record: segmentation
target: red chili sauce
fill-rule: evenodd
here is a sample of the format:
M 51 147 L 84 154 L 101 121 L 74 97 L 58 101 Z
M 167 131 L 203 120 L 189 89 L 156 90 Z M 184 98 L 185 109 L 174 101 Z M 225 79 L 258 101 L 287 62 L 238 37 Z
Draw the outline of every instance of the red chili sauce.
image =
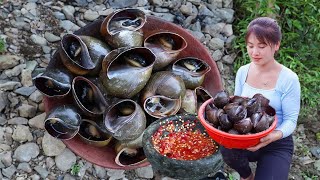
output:
M 211 155 L 217 151 L 217 147 L 214 141 L 205 134 L 200 131 L 199 129 L 195 129 L 195 123 L 188 121 L 186 121 L 179 125 L 175 124 L 171 121 L 170 121 L 159 128 L 152 137 L 152 141 L 155 149 L 161 154 L 170 158 L 180 160 L 195 160 L 203 158 Z

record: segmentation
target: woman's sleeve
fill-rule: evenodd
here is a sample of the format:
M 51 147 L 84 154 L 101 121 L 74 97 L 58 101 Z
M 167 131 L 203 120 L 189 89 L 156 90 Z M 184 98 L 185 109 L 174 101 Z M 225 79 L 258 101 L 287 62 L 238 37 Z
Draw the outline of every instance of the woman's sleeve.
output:
M 282 123 L 277 129 L 283 132 L 283 137 L 281 138 L 284 138 L 292 134 L 296 127 L 300 109 L 300 96 L 301 92 L 299 80 L 297 75 L 294 72 L 294 76 L 291 76 L 286 84 L 286 90 L 283 94 L 281 98 L 282 100 L 283 122 Z
M 243 69 L 244 68 L 240 67 L 237 72 L 236 75 L 235 82 L 235 86 L 234 95 L 241 96 L 242 91 L 241 78 L 243 73 Z

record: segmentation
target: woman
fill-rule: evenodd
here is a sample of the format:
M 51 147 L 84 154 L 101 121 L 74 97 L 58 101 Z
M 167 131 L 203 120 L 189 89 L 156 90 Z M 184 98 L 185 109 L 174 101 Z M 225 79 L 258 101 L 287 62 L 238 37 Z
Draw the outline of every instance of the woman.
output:
M 247 50 L 252 63 L 240 67 L 236 75 L 235 90 L 235 95 L 250 97 L 257 93 L 260 93 L 270 100 L 270 104 L 276 111 L 278 122 L 276 129 L 265 137 L 261 139 L 259 144 L 246 150 L 221 148 L 221 152 L 225 163 L 235 170 L 240 174 L 242 180 L 272 180 L 287 180 L 293 153 L 293 140 L 291 135 L 296 127 L 300 106 L 300 86 L 298 76 L 291 70 L 277 62 L 274 57 L 275 53 L 279 50 L 281 39 L 281 31 L 279 26 L 274 19 L 266 17 L 260 17 L 252 21 L 247 28 L 246 40 Z M 257 166 L 255 174 L 252 172 L 248 162 L 257 162 Z

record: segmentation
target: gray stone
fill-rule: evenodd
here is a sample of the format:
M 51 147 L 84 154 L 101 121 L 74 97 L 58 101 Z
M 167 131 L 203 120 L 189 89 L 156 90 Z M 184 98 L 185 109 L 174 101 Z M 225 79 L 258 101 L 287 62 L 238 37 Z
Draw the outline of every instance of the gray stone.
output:
M 2 174 L 6 177 L 10 179 L 11 179 L 12 175 L 13 176 L 17 169 L 15 169 L 17 168 L 13 165 L 9 166 L 8 168 L 2 169 Z
M 196 22 L 192 25 L 191 25 L 190 29 L 194 31 L 201 32 L 202 34 L 201 29 L 201 25 L 199 21 Z M 191 17 L 190 15 L 189 17 Z
M 124 8 L 135 5 L 137 2 L 137 0 L 121 0 L 123 1 L 115 0 L 109 0 L 108 2 L 111 7 L 118 8 Z
M 142 6 L 142 7 L 147 5 L 148 4 L 148 0 L 138 0 L 137 4 L 139 5 L 137 6 Z
M 30 127 L 34 127 L 40 129 L 44 129 L 44 122 L 46 115 L 46 113 L 42 113 L 42 114 L 36 116 L 32 118 L 28 121 L 28 123 Z
M 49 170 L 50 169 L 55 165 L 55 162 L 53 158 L 49 157 L 47 157 L 46 160 L 46 166 Z
M 21 163 L 20 162 L 17 168 L 19 170 L 21 170 L 25 172 L 30 173 L 32 172 L 32 170 L 29 164 L 25 162 Z
M 64 21 L 60 21 L 60 27 L 66 30 L 67 31 L 72 31 L 72 32 L 80 29 L 80 27 L 72 22 L 68 20 L 62 20 Z
M 87 162 L 82 163 L 84 162 L 80 160 L 78 163 L 81 167 L 78 174 L 79 177 L 84 177 L 85 173 L 88 171 L 93 171 L 91 170 L 93 165 L 91 164 L 93 163 Z
M 224 45 L 224 41 L 218 38 L 212 38 L 209 43 L 208 45 L 210 49 L 215 50 L 219 49 L 223 49 Z
M 220 33 L 225 25 L 225 23 L 215 23 L 217 24 L 206 25 L 203 30 L 203 32 L 207 33 L 214 37 L 218 36 L 216 35 Z
M 43 167 L 39 165 L 35 167 L 34 166 L 34 170 L 39 173 L 42 178 L 44 179 L 48 176 L 49 172 Z
M 107 169 L 107 175 L 109 176 L 109 180 L 114 179 L 112 180 L 124 178 L 125 176 L 124 171 L 125 173 L 125 170 L 109 169 Z
M 200 5 L 201 1 L 202 0 L 186 0 L 196 5 Z
M 22 104 L 22 105 L 18 107 L 18 111 L 20 116 L 23 117 L 27 117 L 25 118 L 30 117 L 28 118 L 33 117 L 34 117 L 36 113 L 37 108 L 31 105 L 27 104 Z
M 25 96 L 30 96 L 36 89 L 36 87 L 35 86 L 31 86 L 29 87 L 22 87 L 15 90 L 13 91 L 17 94 L 19 94 Z
M 19 64 L 19 63 L 22 58 L 23 57 L 21 57 L 14 55 L 0 55 L 0 70 L 3 70 L 7 69 L 12 68 Z
M 31 77 L 32 70 L 27 69 L 23 69 L 25 70 L 22 70 L 21 75 L 21 84 L 26 87 L 29 87 L 33 85 L 32 76 Z
M 212 17 L 214 16 L 213 12 L 208 9 L 205 5 L 201 4 L 198 8 L 199 9 L 198 12 L 199 15 L 207 16 Z
M 34 43 L 41 46 L 46 45 L 47 45 L 47 40 L 43 37 L 38 35 L 32 34 L 30 38 Z
M 76 180 L 76 177 L 73 176 L 69 174 L 66 174 L 63 178 L 63 180 Z
M 203 42 L 205 38 L 204 34 L 201 32 L 197 31 L 193 31 L 189 30 L 190 33 L 197 39 L 201 42 Z
M 27 28 L 31 26 L 26 22 L 17 20 L 18 21 L 13 20 L 10 22 L 12 26 L 17 28 L 20 29 L 26 29 L 24 28 L 28 29 L 30 28 Z
M 149 179 L 153 178 L 154 174 L 153 175 L 153 170 L 151 165 L 144 167 L 135 169 L 135 173 L 138 174 L 136 175 L 142 178 L 147 178 L 145 179 L 149 178 Z
M 312 147 L 311 146 L 310 151 L 312 154 L 314 156 L 318 159 L 320 159 L 320 146 L 316 147 Z
M 47 46 L 42 46 L 42 49 L 43 53 L 48 54 L 50 54 L 51 50 L 51 47 Z
M 38 145 L 32 142 L 28 143 L 26 143 L 19 146 L 15 151 L 13 156 L 17 161 L 22 162 L 28 162 L 33 158 L 37 157 L 39 154 L 39 149 Z
M 151 13 L 154 15 L 157 17 L 158 17 L 164 20 L 169 22 L 173 22 L 175 17 L 173 14 L 169 13 Z
M 26 61 L 26 69 L 32 70 L 33 71 L 36 67 L 38 65 L 37 61 L 33 60 L 29 60 L 31 61 Z
M 221 51 L 222 50 L 215 50 L 212 54 L 212 58 L 216 61 L 218 61 L 222 58 L 223 54 Z
M 8 102 L 8 93 L 1 90 L 0 91 L 0 112 L 7 106 Z
M 163 8 L 157 7 L 153 10 L 156 12 L 163 13 L 168 13 L 170 10 L 167 8 Z
M 100 178 L 104 178 L 106 175 L 106 169 L 100 166 L 96 165 L 94 165 L 94 168 L 98 177 Z
M 16 81 L 6 81 L 8 82 L 0 83 L 0 90 L 8 91 L 16 89 L 20 87 L 21 87 L 21 83 Z
M 42 145 L 43 151 L 46 156 L 56 156 L 60 154 L 64 151 L 66 147 L 64 143 L 60 140 L 51 136 L 48 132 L 45 132 L 45 134 L 42 140 Z
M 34 2 L 29 2 L 23 6 L 27 11 L 29 11 L 37 8 L 37 4 Z
M 40 176 L 36 174 L 34 174 L 30 176 L 31 180 L 40 180 Z
M 60 37 L 55 35 L 54 34 L 49 32 L 45 32 L 44 36 L 47 41 L 53 43 L 51 42 L 56 42 L 60 40 Z
M 89 21 L 93 21 L 97 19 L 99 17 L 99 13 L 97 11 L 93 11 L 89 9 L 90 10 L 85 11 L 84 15 L 84 19 Z
M 55 157 L 55 160 L 57 168 L 61 170 L 61 171 L 65 171 L 69 170 L 72 166 L 72 165 L 76 163 L 76 158 L 75 154 L 68 149 L 66 148 L 62 153 Z
M 99 15 L 103 16 L 107 16 L 113 12 L 115 10 L 113 8 L 109 8 L 107 9 L 102 11 L 98 11 Z
M 5 118 L 1 116 L 0 117 L 0 125 L 2 125 L 2 126 L 6 124 L 8 120 Z M 0 109 L 1 111 L 1 107 Z
M 60 12 L 56 11 L 52 13 L 54 14 L 53 15 L 59 20 L 65 20 L 66 18 L 64 14 Z
M 9 145 L 5 144 L 0 144 L 0 153 L 1 153 L 5 151 L 10 151 L 11 149 L 11 147 Z
M 97 4 L 104 4 L 102 3 L 106 0 L 95 0 L 93 1 Z
M 28 119 L 21 117 L 15 117 L 13 118 L 8 120 L 8 124 L 20 125 L 24 125 L 28 124 Z
M 4 73 L 9 77 L 11 77 L 18 76 L 26 66 L 26 64 L 20 64 L 14 67 L 15 68 L 5 70 Z
M 226 8 L 222 9 L 216 9 L 216 11 L 214 11 L 214 14 L 219 17 L 224 21 L 227 23 L 232 23 L 233 21 L 234 14 L 234 10 L 233 9 L 229 9 Z
M 231 48 L 232 46 L 232 44 L 236 38 L 236 36 L 234 35 L 232 35 L 228 37 L 225 43 L 226 47 L 227 48 Z
M 65 15 L 68 20 L 73 21 L 74 21 L 74 17 L 75 9 L 74 7 L 70 5 L 65 5 L 67 6 L 63 6 L 62 11 Z
M 229 55 L 230 54 L 223 56 L 222 60 L 223 60 L 224 63 L 232 65 L 230 64 L 233 64 L 236 57 L 236 54 L 231 54 Z
M 13 140 L 20 142 L 32 141 L 33 139 L 32 132 L 31 134 L 30 130 L 28 126 L 21 125 L 17 125 L 17 126 L 14 131 L 12 136 Z
M 223 6 L 223 2 L 222 1 L 224 0 L 208 0 L 208 2 L 209 4 L 207 5 L 211 5 L 215 6 L 217 8 L 222 8 Z
M 231 24 L 226 24 L 223 28 L 221 32 L 222 33 L 228 37 L 232 35 L 233 35 L 233 31 L 232 26 Z
M 5 128 L 4 128 L 0 126 L 0 143 L 6 143 L 5 140 Z
M 74 0 L 75 2 L 76 7 L 77 6 L 81 6 L 84 7 L 88 5 L 88 1 L 86 0 Z
M 192 7 L 192 3 L 188 2 L 186 4 L 181 6 L 180 9 L 180 11 L 184 14 L 188 15 L 192 15 L 193 13 L 192 12 L 193 8 Z
M 233 8 L 233 0 L 223 0 L 223 7 L 228 8 Z
M 12 165 L 12 151 L 3 151 L 5 152 L 0 152 L 0 162 L 2 162 L 5 167 L 8 167 Z
M 41 102 L 43 99 L 43 94 L 38 90 L 34 91 L 30 96 L 29 99 L 37 103 Z

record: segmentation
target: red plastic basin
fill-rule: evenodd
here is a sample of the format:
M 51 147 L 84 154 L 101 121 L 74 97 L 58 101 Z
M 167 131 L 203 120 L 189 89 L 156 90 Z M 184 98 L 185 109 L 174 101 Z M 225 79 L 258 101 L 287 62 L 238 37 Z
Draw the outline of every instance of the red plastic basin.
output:
M 226 132 L 219 130 L 215 128 L 207 122 L 204 116 L 205 109 L 208 104 L 214 101 L 212 100 L 214 99 L 210 99 L 206 101 L 200 106 L 198 113 L 198 119 L 199 117 L 201 123 L 205 128 L 207 131 L 208 135 L 212 137 L 217 143 L 227 148 L 245 149 L 256 145 L 259 143 L 261 138 L 264 137 L 274 130 L 276 127 L 278 119 L 275 115 L 275 119 L 271 126 L 266 130 L 258 133 L 246 135 L 240 135 L 230 134 Z

